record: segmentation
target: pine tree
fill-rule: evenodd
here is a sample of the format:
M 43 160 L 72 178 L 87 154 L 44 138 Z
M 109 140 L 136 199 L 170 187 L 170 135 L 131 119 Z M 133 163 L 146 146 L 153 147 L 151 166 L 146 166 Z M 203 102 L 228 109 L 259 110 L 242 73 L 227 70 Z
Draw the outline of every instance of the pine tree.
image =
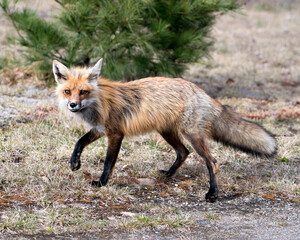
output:
M 238 5 L 237 0 L 55 0 L 61 7 L 59 14 L 51 21 L 43 19 L 32 10 L 25 8 L 17 12 L 7 0 L 0 0 L 0 6 L 15 28 L 18 34 L 17 43 L 24 47 L 26 59 L 31 63 L 38 63 L 39 69 L 46 78 L 50 78 L 52 60 L 56 59 L 68 66 L 73 65 L 88 65 L 103 57 L 105 66 L 102 73 L 106 77 L 113 79 L 119 79 L 131 80 L 148 76 L 181 76 L 186 69 L 188 64 L 197 62 L 200 58 L 207 55 L 210 47 L 213 43 L 210 32 L 218 14 L 237 9 Z

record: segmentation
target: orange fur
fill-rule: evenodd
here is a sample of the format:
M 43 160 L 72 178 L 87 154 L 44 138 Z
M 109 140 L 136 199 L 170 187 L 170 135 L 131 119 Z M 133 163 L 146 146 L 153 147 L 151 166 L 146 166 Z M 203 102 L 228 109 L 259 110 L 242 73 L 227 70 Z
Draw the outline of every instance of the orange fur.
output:
M 85 119 L 92 127 L 96 127 L 95 122 L 103 126 L 106 132 L 112 132 L 116 131 L 121 132 L 125 135 L 135 135 L 153 131 L 161 132 L 167 129 L 177 129 L 178 133 L 188 132 L 189 133 L 197 133 L 205 137 L 212 137 L 217 138 L 222 135 L 226 135 L 226 131 L 231 134 L 230 139 L 226 139 L 227 143 L 232 141 L 235 133 L 238 138 L 234 141 L 234 145 L 248 145 L 254 142 L 252 145 L 257 149 L 266 142 L 272 141 L 264 131 L 256 125 L 245 122 L 238 116 L 233 113 L 224 110 L 223 106 L 216 100 L 211 98 L 201 89 L 192 83 L 179 78 L 151 77 L 147 78 L 125 83 L 117 82 L 112 82 L 106 79 L 99 77 L 97 83 L 93 85 L 89 81 L 88 69 L 84 68 L 72 68 L 63 83 L 58 85 L 57 89 L 57 93 L 60 99 L 68 100 L 81 101 L 87 99 L 94 102 L 93 109 L 98 118 L 93 120 Z M 272 146 L 264 148 L 260 151 L 269 154 L 274 151 L 275 143 L 270 143 Z M 236 130 L 246 127 L 249 132 L 257 132 L 251 137 Z M 78 95 L 80 90 L 86 90 L 90 93 L 83 96 Z M 70 89 L 72 94 L 67 97 L 64 93 L 64 89 Z M 231 123 L 235 125 L 235 122 L 239 122 L 232 131 L 228 131 L 233 125 L 226 123 Z M 262 141 L 255 140 L 257 134 L 261 135 Z M 246 138 L 251 139 L 248 144 Z M 221 125 L 223 119 L 225 124 Z
M 71 170 L 78 170 L 80 166 L 80 155 L 84 147 L 104 135 L 108 135 L 108 148 L 103 173 L 99 181 L 94 181 L 93 185 L 102 186 L 106 184 L 114 166 L 124 135 L 135 135 L 153 131 L 159 132 L 164 138 L 176 151 L 177 159 L 168 171 L 162 171 L 168 176 L 173 175 L 186 159 L 189 153 L 181 140 L 181 136 L 187 139 L 196 151 L 205 161 L 209 171 L 210 179 L 210 188 L 206 196 L 209 201 L 213 201 L 217 198 L 218 192 L 216 175 L 220 166 L 210 153 L 206 143 L 206 138 L 212 138 L 245 151 L 256 154 L 270 156 L 276 153 L 276 143 L 273 137 L 260 126 L 249 122 L 243 119 L 229 107 L 223 106 L 217 101 L 208 96 L 204 91 L 192 83 L 178 78 L 151 77 L 126 83 L 112 82 L 99 77 L 102 64 L 102 58 L 91 68 L 75 68 L 69 69 L 56 61 L 52 62 L 55 78 L 58 83 L 57 92 L 60 102 L 91 126 L 92 130 L 85 134 L 77 143 L 71 158 Z
M 126 135 L 135 135 L 155 130 L 159 131 L 163 129 L 172 128 L 179 125 L 181 114 L 184 109 L 184 97 L 179 94 L 182 91 L 180 86 L 184 80 L 179 79 L 155 78 L 150 78 L 127 83 L 112 82 L 102 78 L 98 80 L 98 90 L 91 90 L 94 88 L 88 82 L 86 76 L 79 75 L 77 79 L 67 76 L 68 80 L 61 86 L 59 86 L 57 92 L 60 98 L 66 98 L 69 100 L 74 97 L 75 100 L 79 99 L 82 100 L 78 94 L 79 90 L 89 90 L 90 94 L 83 97 L 90 98 L 94 98 L 98 105 L 97 111 L 101 117 L 99 123 L 107 129 L 118 128 Z M 178 91 L 165 93 L 165 96 L 160 96 L 166 86 L 174 84 L 176 82 Z M 71 89 L 73 93 L 69 98 L 64 95 L 64 89 Z M 153 82 L 158 82 L 154 88 Z M 130 109 L 127 113 L 126 114 L 126 109 Z M 160 87 L 163 89 L 155 89 Z

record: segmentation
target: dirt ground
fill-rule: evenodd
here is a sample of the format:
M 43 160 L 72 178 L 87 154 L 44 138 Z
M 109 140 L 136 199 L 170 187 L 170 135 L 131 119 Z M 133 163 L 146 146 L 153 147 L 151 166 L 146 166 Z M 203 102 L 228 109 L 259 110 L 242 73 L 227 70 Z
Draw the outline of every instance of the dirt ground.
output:
M 31 235 L 27 236 L 23 234 L 2 234 L 3 239 L 36 239 L 129 239 L 272 239 L 276 240 L 289 239 L 299 239 L 300 232 L 299 227 L 299 209 L 295 212 L 296 205 L 288 203 L 272 202 L 262 199 L 251 200 L 249 197 L 241 197 L 238 199 L 230 200 L 226 199 L 222 199 L 216 204 L 208 204 L 205 202 L 192 202 L 192 207 L 183 207 L 183 211 L 189 213 L 196 221 L 197 225 L 180 231 L 165 229 L 154 229 L 148 228 L 142 230 L 130 231 L 115 229 L 109 229 L 99 232 L 69 233 L 48 235 L 44 234 Z M 203 218 L 203 214 L 207 213 L 218 214 L 218 219 L 214 220 Z
M 186 202 L 179 203 L 176 199 L 158 200 L 153 200 L 153 204 L 158 204 L 176 206 L 183 212 L 193 218 L 195 224 L 191 226 L 182 226 L 182 229 L 171 229 L 167 226 L 153 227 L 149 226 L 141 229 L 129 230 L 117 228 L 113 228 L 103 229 L 99 231 L 87 231 L 71 233 L 53 234 L 48 234 L 42 233 L 31 235 L 20 233 L 9 234 L 5 233 L 0 234 L 3 239 L 106 239 L 272 239 L 276 240 L 289 239 L 299 239 L 300 232 L 299 207 L 299 203 L 287 202 L 283 200 L 272 201 L 259 196 L 238 195 L 236 196 L 224 196 L 220 198 L 218 202 L 213 204 L 197 199 L 190 199 Z M 113 217 L 117 221 L 122 221 L 125 215 L 133 217 L 126 212 L 120 212 L 118 213 L 114 212 Z M 101 212 L 101 210 L 96 210 L 97 206 L 94 206 L 95 211 Z M 126 211 L 132 211 L 129 207 Z
M 158 170 L 167 168 L 174 160 L 174 153 L 160 137 L 154 134 L 124 140 L 114 173 L 107 187 L 98 189 L 89 186 L 88 181 L 99 176 L 103 163 L 106 139 L 94 144 L 84 152 L 82 169 L 75 173 L 69 171 L 69 157 L 75 142 L 85 131 L 81 128 L 74 128 L 60 118 L 56 105 L 54 88 L 49 89 L 43 83 L 30 79 L 24 79 L 24 74 L 18 69 L 12 73 L 17 80 L 12 87 L 6 74 L 0 77 L 0 238 L 5 239 L 279 239 L 300 239 L 300 181 L 299 176 L 300 148 L 300 5 L 292 1 L 273 1 L 278 4 L 271 4 L 266 1 L 253 1 L 239 13 L 221 16 L 212 31 L 216 41 L 211 57 L 191 67 L 185 78 L 193 81 L 222 103 L 230 105 L 242 115 L 261 124 L 274 134 L 278 143 L 278 156 L 270 159 L 263 159 L 247 155 L 211 142 L 211 151 L 220 163 L 219 183 L 221 196 L 216 203 L 208 203 L 203 199 L 208 187 L 207 170 L 196 154 L 192 153 L 186 162 L 172 179 L 167 181 L 158 175 Z M 1 38 L 0 52 L 5 55 L 11 48 L 5 45 L 5 38 Z M 0 29 L 2 37 L 10 31 L 10 26 Z M 40 4 L 35 4 L 42 14 L 48 13 Z M 8 23 L 0 18 L 1 23 Z

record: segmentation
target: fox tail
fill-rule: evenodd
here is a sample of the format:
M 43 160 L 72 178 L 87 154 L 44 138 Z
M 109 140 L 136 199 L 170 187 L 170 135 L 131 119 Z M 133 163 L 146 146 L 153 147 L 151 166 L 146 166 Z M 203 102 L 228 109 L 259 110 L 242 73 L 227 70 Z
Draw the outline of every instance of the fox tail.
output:
M 259 125 L 241 118 L 242 117 L 235 112 L 228 106 L 223 106 L 221 114 L 217 120 L 213 123 L 212 128 L 212 135 L 213 139 L 241 150 L 245 152 L 250 153 L 256 155 L 270 157 L 276 154 L 277 150 L 276 141 L 272 134 Z

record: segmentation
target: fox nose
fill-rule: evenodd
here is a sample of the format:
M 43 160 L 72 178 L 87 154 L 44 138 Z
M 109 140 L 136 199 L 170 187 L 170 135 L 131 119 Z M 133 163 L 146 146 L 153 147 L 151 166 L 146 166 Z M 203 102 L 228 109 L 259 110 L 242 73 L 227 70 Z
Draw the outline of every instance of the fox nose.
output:
M 78 105 L 76 103 L 72 102 L 71 104 L 70 102 L 70 107 L 73 108 L 74 108 Z
M 76 112 L 80 110 L 81 109 L 81 105 L 79 101 L 79 103 L 75 102 L 69 102 L 68 105 L 67 104 L 69 110 L 73 112 Z

